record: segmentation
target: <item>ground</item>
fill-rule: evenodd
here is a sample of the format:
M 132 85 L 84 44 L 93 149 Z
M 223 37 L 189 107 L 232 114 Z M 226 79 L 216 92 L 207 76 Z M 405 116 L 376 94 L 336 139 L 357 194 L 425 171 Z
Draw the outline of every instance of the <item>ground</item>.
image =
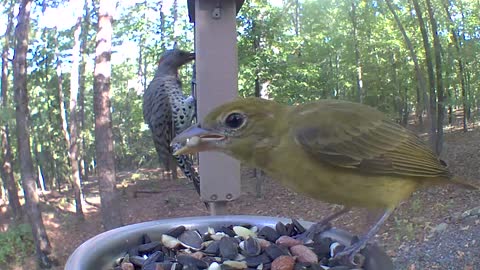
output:
M 399 206 L 378 235 L 376 240 L 394 260 L 397 269 L 419 270 L 424 269 L 480 270 L 480 201 L 480 192 L 469 191 L 453 186 L 431 188 L 417 192 L 407 201 Z M 122 191 L 122 204 L 124 223 L 129 224 L 159 219 L 188 216 L 209 215 L 192 186 L 185 180 L 170 180 L 162 179 L 160 171 L 151 169 L 143 169 L 133 172 L 118 172 L 119 186 Z M 242 197 L 228 205 L 229 213 L 254 215 L 277 216 L 315 221 L 326 215 L 340 206 L 330 205 L 304 197 L 285 188 L 268 178 L 264 179 L 262 195 L 255 190 L 256 182 L 252 169 L 244 168 L 242 172 Z M 51 241 L 61 266 L 56 269 L 62 269 L 68 257 L 79 244 L 102 231 L 98 195 L 94 182 L 84 184 L 88 203 L 85 207 L 86 221 L 77 221 L 73 213 L 74 207 L 64 199 L 64 194 L 48 193 L 42 196 L 45 223 Z M 465 133 L 454 131 L 445 136 L 445 150 L 442 157 L 449 165 L 452 171 L 459 177 L 480 185 L 480 143 L 480 129 Z M 344 228 L 354 233 L 363 233 L 368 227 L 368 223 L 374 221 L 375 215 L 359 208 L 333 223 L 337 227 Z M 134 195 L 137 190 L 154 190 L 160 193 L 138 193 Z M 15 269 L 30 269 L 28 261 Z M 478 209 L 468 216 L 468 210 Z

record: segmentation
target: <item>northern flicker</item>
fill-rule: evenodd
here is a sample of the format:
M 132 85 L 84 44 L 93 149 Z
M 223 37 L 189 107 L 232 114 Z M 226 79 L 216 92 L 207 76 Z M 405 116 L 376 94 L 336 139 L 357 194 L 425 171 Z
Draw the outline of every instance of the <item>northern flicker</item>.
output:
M 160 161 L 165 167 L 169 167 L 169 163 L 174 157 L 172 154 L 179 147 L 175 144 L 170 146 L 171 140 L 180 133 L 191 125 L 195 114 L 195 99 L 191 96 L 187 97 L 183 95 L 181 82 L 178 76 L 178 71 L 180 67 L 190 62 L 195 58 L 195 54 L 185 51 L 177 49 L 173 49 L 165 52 L 159 60 L 157 70 L 153 79 L 146 90 L 143 97 L 143 109 L 144 119 L 152 132 L 154 144 Z M 193 161 L 188 155 L 180 155 L 175 157 L 178 166 L 182 171 L 193 183 L 197 192 L 200 192 L 199 177 L 193 166 Z

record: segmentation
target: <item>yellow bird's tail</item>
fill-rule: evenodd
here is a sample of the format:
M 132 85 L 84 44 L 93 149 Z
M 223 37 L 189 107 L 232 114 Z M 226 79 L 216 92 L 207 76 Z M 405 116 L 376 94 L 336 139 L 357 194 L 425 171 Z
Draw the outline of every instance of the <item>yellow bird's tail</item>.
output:
M 463 188 L 465 188 L 471 190 L 480 190 L 480 187 L 474 184 L 468 182 L 463 179 L 462 179 L 458 177 L 455 177 L 451 179 L 452 184 L 454 184 Z

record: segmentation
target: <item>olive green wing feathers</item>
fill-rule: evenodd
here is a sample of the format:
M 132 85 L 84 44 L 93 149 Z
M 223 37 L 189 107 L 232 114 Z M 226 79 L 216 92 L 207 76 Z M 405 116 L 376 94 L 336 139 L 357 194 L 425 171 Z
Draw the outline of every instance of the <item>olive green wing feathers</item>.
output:
M 444 163 L 438 159 L 434 153 L 413 133 L 386 118 L 384 114 L 370 107 L 361 104 L 335 100 L 323 100 L 314 103 L 306 104 L 294 108 L 290 131 L 296 142 L 316 160 L 338 167 L 355 170 L 365 173 L 387 175 L 398 175 L 431 178 L 450 178 L 450 175 Z

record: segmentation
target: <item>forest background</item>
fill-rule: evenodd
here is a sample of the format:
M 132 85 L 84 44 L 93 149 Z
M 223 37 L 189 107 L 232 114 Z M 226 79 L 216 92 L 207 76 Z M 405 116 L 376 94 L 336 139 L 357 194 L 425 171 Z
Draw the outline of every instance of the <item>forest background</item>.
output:
M 160 55 L 174 46 L 193 51 L 193 24 L 189 23 L 186 1 L 142 1 L 80 0 L 62 1 L 2 0 L 0 22 L 2 46 L 2 65 L 0 119 L 1 150 L 0 157 L 2 217 L 3 230 L 0 240 L 9 245 L 0 244 L 0 262 L 20 261 L 36 250 L 37 257 L 45 267 L 51 264 L 48 254 L 53 253 L 45 223 L 49 216 L 48 205 L 60 205 L 79 222 L 83 222 L 91 209 L 85 199 L 99 183 L 101 199 L 95 209 L 110 213 L 101 222 L 106 230 L 125 223 L 115 202 L 118 198 L 117 186 L 128 185 L 119 174 L 157 168 L 159 164 L 148 128 L 143 122 L 142 107 L 142 94 L 152 78 Z M 238 16 L 239 96 L 258 96 L 289 104 L 296 104 L 318 99 L 331 98 L 357 101 L 376 107 L 401 124 L 423 135 L 437 154 L 448 155 L 443 132 L 454 130 L 465 132 L 473 130 L 479 115 L 480 89 L 480 1 L 458 0 L 274 0 L 253 0 L 245 2 Z M 191 64 L 180 72 L 186 95 L 190 92 L 192 69 Z M 101 130 L 94 129 L 111 118 L 112 123 Z M 114 146 L 109 153 L 102 153 L 110 145 Z M 107 46 L 97 41 L 103 37 Z M 138 178 L 134 172 L 131 183 Z

